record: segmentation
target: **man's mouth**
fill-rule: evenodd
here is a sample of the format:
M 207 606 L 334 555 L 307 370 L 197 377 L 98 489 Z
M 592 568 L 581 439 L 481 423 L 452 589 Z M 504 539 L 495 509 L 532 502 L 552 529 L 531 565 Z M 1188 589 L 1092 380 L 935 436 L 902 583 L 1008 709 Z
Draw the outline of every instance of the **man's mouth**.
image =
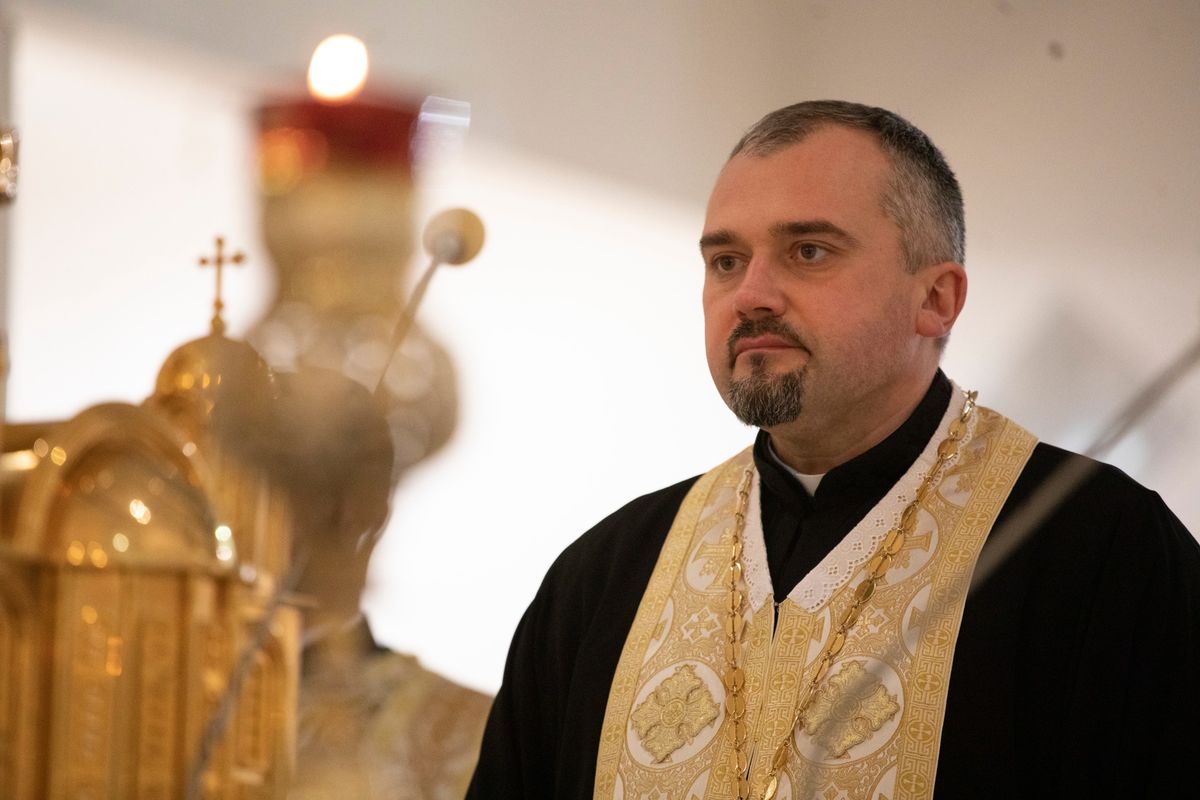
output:
M 729 363 L 731 369 L 739 356 L 749 352 L 765 354 L 787 350 L 798 349 L 809 351 L 797 333 L 779 319 L 759 319 L 757 320 L 743 320 L 732 332 L 727 343 Z
M 774 351 L 797 348 L 796 344 L 774 335 L 766 335 L 762 336 L 744 337 L 737 339 L 734 343 L 733 350 L 735 359 L 739 356 L 749 351 Z

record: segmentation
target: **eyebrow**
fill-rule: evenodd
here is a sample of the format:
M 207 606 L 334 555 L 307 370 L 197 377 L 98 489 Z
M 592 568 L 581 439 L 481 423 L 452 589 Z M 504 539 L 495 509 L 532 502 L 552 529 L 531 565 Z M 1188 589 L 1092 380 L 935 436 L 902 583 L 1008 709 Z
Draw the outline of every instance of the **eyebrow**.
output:
M 858 240 L 845 230 L 825 219 L 814 219 L 783 222 L 772 225 L 768 232 L 774 237 L 779 238 L 789 236 L 816 234 L 823 234 L 835 237 L 850 245 L 858 245 Z M 736 235 L 728 229 L 720 229 L 704 234 L 699 241 L 700 249 L 731 244 L 737 239 Z
M 727 245 L 734 241 L 735 237 L 729 230 L 725 229 L 715 231 L 704 234 L 699 241 L 699 246 L 702 251 L 708 247 L 721 246 Z
M 771 227 L 770 232 L 775 237 L 815 234 L 822 234 L 829 235 L 842 240 L 848 244 L 858 244 L 858 240 L 850 233 L 829 221 L 824 219 L 809 220 L 778 223 Z

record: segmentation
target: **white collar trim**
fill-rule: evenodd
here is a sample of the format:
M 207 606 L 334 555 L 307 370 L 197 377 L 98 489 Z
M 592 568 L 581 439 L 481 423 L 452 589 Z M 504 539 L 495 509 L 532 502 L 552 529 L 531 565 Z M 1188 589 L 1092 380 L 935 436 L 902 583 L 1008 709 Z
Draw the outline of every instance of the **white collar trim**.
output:
M 902 512 L 912 499 L 929 469 L 936 463 L 938 443 L 946 436 L 950 422 L 961 414 L 965 401 L 965 392 L 952 382 L 952 398 L 936 431 L 918 457 L 894 486 L 836 546 L 786 596 L 807 612 L 814 613 L 821 609 L 853 576 L 870 558 L 892 527 L 898 524 Z M 761 517 L 760 480 L 756 469 L 753 478 L 743 539 L 743 562 L 748 598 L 752 608 L 756 610 L 773 597 Z M 973 435 L 975 418 L 973 414 L 963 441 L 964 446 Z

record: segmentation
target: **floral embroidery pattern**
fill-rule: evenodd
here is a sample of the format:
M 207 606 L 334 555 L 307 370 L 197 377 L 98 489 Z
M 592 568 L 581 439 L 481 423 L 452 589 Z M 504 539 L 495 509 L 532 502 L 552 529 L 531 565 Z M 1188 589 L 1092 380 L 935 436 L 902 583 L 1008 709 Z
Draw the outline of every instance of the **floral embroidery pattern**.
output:
M 701 730 L 714 722 L 719 714 L 719 707 L 708 688 L 696 674 L 692 665 L 683 663 L 648 696 L 631 715 L 631 722 L 643 745 L 658 764 L 664 762 L 679 748 L 692 741 Z
M 843 758 L 850 748 L 864 741 L 893 717 L 900 709 L 897 698 L 888 692 L 878 677 L 868 672 L 862 661 L 849 661 L 820 688 L 803 721 L 804 731 L 833 758 Z

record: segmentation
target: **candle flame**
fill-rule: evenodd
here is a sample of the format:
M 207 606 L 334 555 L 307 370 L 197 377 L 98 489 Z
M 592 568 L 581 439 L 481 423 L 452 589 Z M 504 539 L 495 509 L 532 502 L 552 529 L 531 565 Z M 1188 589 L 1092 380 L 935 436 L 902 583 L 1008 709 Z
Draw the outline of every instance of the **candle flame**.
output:
M 347 34 L 338 34 L 326 38 L 315 48 L 308 71 L 308 85 L 313 96 L 322 101 L 336 103 L 349 101 L 361 91 L 365 83 L 368 70 L 368 57 L 366 47 L 360 39 Z

